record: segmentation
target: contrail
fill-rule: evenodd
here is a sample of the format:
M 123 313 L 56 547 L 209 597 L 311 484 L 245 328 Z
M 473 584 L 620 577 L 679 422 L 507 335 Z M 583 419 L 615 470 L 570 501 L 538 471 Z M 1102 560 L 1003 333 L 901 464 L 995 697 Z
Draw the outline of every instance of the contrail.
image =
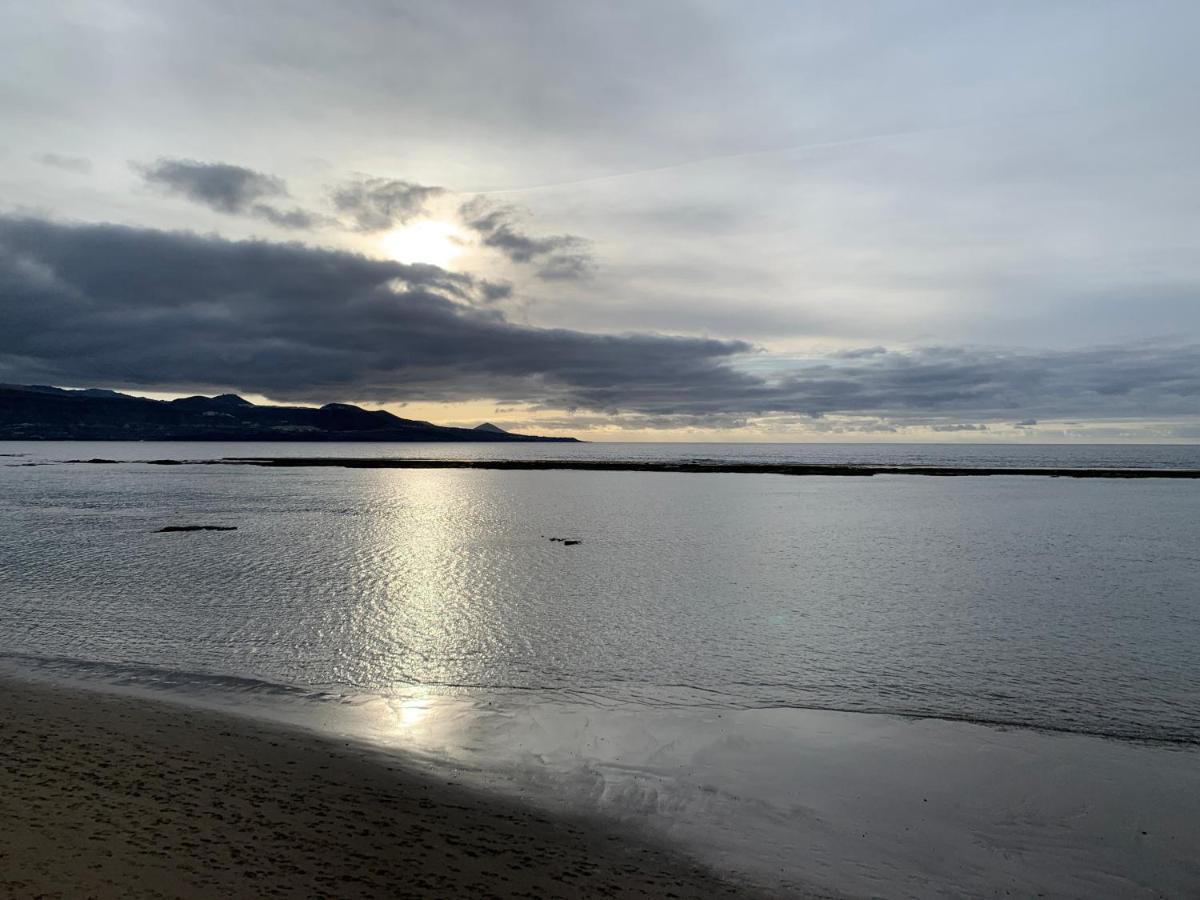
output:
M 523 193 L 594 184 L 618 179 L 671 171 L 713 163 L 824 149 L 861 145 L 924 134 L 956 131 L 974 127 L 979 123 L 965 123 L 938 127 L 932 127 L 880 133 L 859 137 L 807 143 L 758 150 L 716 155 L 653 167 L 629 170 L 565 181 L 490 190 L 455 192 L 465 196 L 490 196 Z
M 927 134 L 947 133 L 982 128 L 996 128 L 1016 120 L 1058 119 L 1084 112 L 1092 108 L 1086 106 L 1043 110 L 1008 118 L 1003 122 L 992 119 L 981 119 L 940 126 L 930 126 L 879 133 L 857 137 L 805 143 L 758 150 L 716 155 L 653 167 L 637 169 L 571 180 L 492 190 L 455 192 L 463 196 L 489 196 L 524 193 L 599 183 L 624 178 L 666 172 L 718 162 L 747 159 L 833 148 L 856 146 Z M 1119 107 L 1126 104 L 1109 104 L 1104 107 Z

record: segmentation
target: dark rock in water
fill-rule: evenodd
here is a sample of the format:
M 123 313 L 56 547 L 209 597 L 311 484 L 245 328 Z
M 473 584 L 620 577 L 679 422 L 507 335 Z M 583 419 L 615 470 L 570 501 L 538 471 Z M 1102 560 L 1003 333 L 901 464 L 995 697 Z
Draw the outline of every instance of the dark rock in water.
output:
M 200 525 L 185 525 L 181 526 L 166 526 L 157 530 L 155 533 L 189 532 L 204 531 L 230 531 L 237 530 L 236 526 Z
M 570 546 L 580 544 L 581 540 L 568 539 L 557 537 L 550 537 L 548 540 L 561 543 L 565 546 Z

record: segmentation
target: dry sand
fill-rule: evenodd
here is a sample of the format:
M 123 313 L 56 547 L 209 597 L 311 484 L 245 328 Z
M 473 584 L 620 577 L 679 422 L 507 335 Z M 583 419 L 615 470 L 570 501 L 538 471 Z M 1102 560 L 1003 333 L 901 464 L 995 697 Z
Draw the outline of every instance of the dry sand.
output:
M 13 680 L 0 680 L 0 897 L 111 897 L 325 896 L 332 897 L 745 897 L 754 895 L 663 849 L 593 823 L 553 817 L 410 771 L 366 748 L 230 716 L 134 698 L 79 691 Z

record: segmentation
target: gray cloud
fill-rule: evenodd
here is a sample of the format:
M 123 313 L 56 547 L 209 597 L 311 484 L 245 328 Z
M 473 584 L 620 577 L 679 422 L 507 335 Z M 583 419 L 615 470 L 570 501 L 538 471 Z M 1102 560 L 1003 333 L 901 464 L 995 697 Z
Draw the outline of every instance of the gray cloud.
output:
M 90 160 L 84 157 L 62 155 L 48 151 L 35 157 L 38 162 L 51 167 L 84 175 L 92 170 L 92 164 Z
M 555 235 L 543 237 L 534 237 L 520 230 L 515 224 L 516 210 L 509 206 L 495 206 L 484 198 L 477 198 L 460 205 L 459 213 L 465 224 L 480 235 L 483 244 L 499 251 L 514 263 L 538 265 L 537 276 L 547 280 L 562 280 L 582 278 L 591 273 L 593 262 L 586 250 L 587 241 L 575 235 Z
M 0 218 L 0 296 L 5 327 L 0 334 L 0 370 L 6 380 L 113 384 L 186 390 L 234 388 L 291 400 L 458 400 L 485 397 L 574 406 L 641 391 L 685 398 L 693 385 L 715 381 L 731 393 L 755 381 L 721 364 L 729 356 L 750 350 L 745 343 L 647 335 L 609 336 L 513 325 L 499 311 L 470 305 L 495 295 L 496 287 L 430 266 L 415 266 L 297 245 L 223 239 L 107 225 L 63 225 L 39 220 Z
M 753 348 L 741 342 L 642 334 L 607 335 L 515 325 L 486 301 L 493 288 L 466 275 L 292 244 L 224 239 L 108 225 L 66 225 L 37 219 L 0 218 L 0 380 L 187 390 L 245 390 L 291 400 L 439 401 L 485 399 L 671 424 L 738 423 L 763 416 L 819 424 L 827 417 L 858 416 L 882 429 L 900 424 L 1163 417 L 1194 418 L 1200 398 L 1200 346 L 1148 344 L 1063 351 L 1022 351 L 953 347 L 834 355 L 752 373 L 739 367 Z
M 0 12 L 0 58 L 22 60 L 21 76 L 0 91 L 0 116 L 13 162 L 52 149 L 91 156 L 98 164 L 86 192 L 56 169 L 9 179 L 4 197 L 11 207 L 176 226 L 180 210 L 138 205 L 101 159 L 191 146 L 212 160 L 258 160 L 296 186 L 319 170 L 421 173 L 417 180 L 521 203 L 557 231 L 589 236 L 605 254 L 598 289 L 572 293 L 571 281 L 552 284 L 561 300 L 535 313 L 574 329 L 656 329 L 743 336 L 793 346 L 808 341 L 894 346 L 918 341 L 1079 347 L 1166 335 L 1200 340 L 1200 230 L 1194 226 L 1200 202 L 1200 117 L 1194 116 L 1195 49 L 1200 3 L 1108 4 L 1092 16 L 1078 3 L 991 4 L 874 2 L 867 14 L 855 4 L 761 3 L 611 3 L 327 3 L 249 4 L 124 0 L 117 18 L 107 4 L 7 3 Z
M 177 159 L 162 159 L 140 168 L 143 179 L 148 183 L 168 192 L 179 195 L 217 211 L 229 214 L 245 214 L 255 202 L 265 198 L 287 196 L 286 184 L 282 179 L 243 167 L 222 163 L 208 163 Z
M 268 204 L 258 203 L 249 207 L 248 214 L 254 217 L 262 219 L 282 228 L 296 230 L 305 230 L 315 228 L 326 223 L 325 217 L 297 207 L 287 210 L 282 210 Z
M 350 217 L 356 230 L 363 232 L 372 232 L 386 230 L 398 224 L 403 224 L 422 214 L 427 201 L 443 193 L 443 187 L 425 186 L 402 180 L 381 178 L 362 178 L 338 187 L 332 194 L 332 200 L 337 211 Z
M 581 252 L 572 253 L 554 253 L 547 257 L 539 267 L 536 273 L 539 278 L 550 281 L 565 280 L 573 280 L 586 277 L 592 273 L 594 266 L 593 260 L 589 254 Z
M 492 303 L 507 299 L 513 295 L 513 287 L 511 283 L 505 282 L 495 282 L 483 280 L 479 282 L 481 298 L 484 302 Z
M 279 227 L 290 229 L 310 229 L 322 223 L 322 217 L 298 208 L 283 210 L 263 200 L 288 197 L 287 184 L 280 178 L 243 167 L 224 163 L 209 163 L 178 159 L 161 159 L 152 164 L 135 167 L 146 183 L 166 192 L 180 196 L 221 213 L 259 218 Z
M 854 348 L 838 351 L 834 355 L 837 357 L 845 359 L 861 359 L 883 355 L 887 353 L 886 347 L 876 346 L 861 348 Z
M 930 426 L 932 431 L 939 432 L 951 433 L 966 432 L 983 432 L 988 430 L 988 426 L 982 424 L 972 423 L 953 423 L 949 424 L 935 424 Z

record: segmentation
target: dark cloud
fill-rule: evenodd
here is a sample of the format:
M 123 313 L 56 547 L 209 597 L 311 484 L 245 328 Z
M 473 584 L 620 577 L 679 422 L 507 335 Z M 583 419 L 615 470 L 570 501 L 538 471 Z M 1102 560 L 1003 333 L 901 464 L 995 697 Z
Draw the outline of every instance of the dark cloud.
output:
M 265 220 L 278 227 L 294 230 L 307 230 L 326 224 L 325 217 L 297 207 L 287 210 L 282 210 L 267 204 L 253 204 L 248 211 L 251 216 Z
M 988 430 L 988 426 L 982 424 L 966 423 L 953 423 L 949 424 L 935 424 L 930 426 L 932 431 L 939 432 L 953 433 L 964 432 L 982 432 Z
M 222 163 L 204 163 L 191 160 L 161 159 L 154 163 L 140 168 L 143 179 L 150 184 L 171 193 L 179 195 L 217 211 L 229 214 L 246 214 L 255 202 L 267 198 L 287 196 L 286 184 L 282 179 L 243 167 Z
M 854 348 L 838 351 L 834 355 L 840 358 L 847 359 L 860 359 L 878 356 L 886 354 L 887 350 L 881 346 L 873 346 L 864 348 Z
M 1011 422 L 1017 419 L 1195 417 L 1200 395 L 1200 346 L 1148 345 L 1064 351 L 1012 351 L 966 348 L 932 348 L 830 356 L 761 376 L 738 368 L 752 348 L 743 342 L 642 334 L 606 335 L 515 325 L 486 300 L 495 288 L 459 273 L 291 244 L 245 241 L 106 225 L 67 225 L 40 220 L 0 217 L 0 380 L 170 390 L 237 390 L 293 400 L 449 401 L 487 398 L 550 410 L 569 410 L 678 427 L 776 417 L 781 421 L 831 422 L 839 416 L 855 416 L 884 429 L 907 423 Z
M 488 303 L 492 303 L 507 299 L 511 297 L 513 293 L 513 287 L 511 283 L 505 282 L 494 282 L 482 280 L 479 283 L 481 298 Z
M 477 198 L 460 205 L 459 213 L 465 224 L 479 234 L 483 244 L 499 251 L 513 262 L 523 264 L 536 264 L 538 277 L 548 280 L 579 279 L 591 273 L 593 264 L 590 254 L 586 252 L 587 241 L 574 235 L 555 235 L 543 237 L 534 237 L 520 230 L 516 224 L 516 210 L 508 206 L 494 206 L 484 198 Z
M 837 413 L 872 413 L 899 419 L 919 418 L 931 413 L 992 421 L 1010 420 L 1014 412 L 1026 413 L 1025 422 L 1071 416 L 1094 418 L 1142 417 L 1148 414 L 1195 415 L 1200 394 L 1200 346 L 1147 344 L 1067 350 L 1018 351 L 983 348 L 934 347 L 906 352 L 887 351 L 856 359 L 838 358 L 805 366 L 783 376 L 775 385 L 775 395 L 786 398 L 784 404 L 817 415 Z
M 63 155 L 49 152 L 37 155 L 36 160 L 45 165 L 67 171 L 83 174 L 92 171 L 92 164 L 90 160 L 83 157 Z
M 158 387 L 169 390 L 238 389 L 291 400 L 458 400 L 487 397 L 571 406 L 643 396 L 686 398 L 693 385 L 716 382 L 732 393 L 755 381 L 724 366 L 724 359 L 751 348 L 741 343 L 647 335 L 609 336 L 515 326 L 496 310 L 475 308 L 498 288 L 430 266 L 415 266 L 290 244 L 222 239 L 108 225 L 64 225 L 39 220 L 0 218 L 1 380 Z
M 570 432 L 577 435 L 590 431 L 610 431 L 616 429 L 627 431 L 676 431 L 690 429 L 719 430 L 736 430 L 744 428 L 752 423 L 747 416 L 733 414 L 727 415 L 711 414 L 700 419 L 687 415 L 650 415 L 634 413 L 611 414 L 600 414 L 576 412 L 569 415 L 551 416 L 543 415 L 533 418 L 496 419 L 494 423 L 510 431 L 534 431 L 539 428 Z
M 363 178 L 338 187 L 332 194 L 332 201 L 338 212 L 351 218 L 355 229 L 361 232 L 372 232 L 386 230 L 398 224 L 403 224 L 423 214 L 427 201 L 445 192 L 441 187 L 421 185 L 401 180 L 381 178 Z
M 209 163 L 177 159 L 161 159 L 153 164 L 135 167 L 148 184 L 166 192 L 181 196 L 221 213 L 259 218 L 279 227 L 290 229 L 309 229 L 323 223 L 323 217 L 298 208 L 283 210 L 264 200 L 288 197 L 287 184 L 280 178 L 243 167 L 224 163 Z
M 581 279 L 590 275 L 594 267 L 591 257 L 585 253 L 576 252 L 574 253 L 555 253 L 546 258 L 536 273 L 538 277 L 548 281 Z
M 622 427 L 682 427 L 682 421 L 720 423 L 731 416 L 773 420 L 778 424 L 837 431 L 888 430 L 901 426 L 952 425 L 969 417 L 981 429 L 985 423 L 1012 423 L 1016 412 L 1026 428 L 1039 421 L 1069 418 L 1144 420 L 1153 416 L 1195 418 L 1200 407 L 1200 345 L 1143 344 L 1070 350 L 1015 351 L 984 348 L 933 347 L 909 351 L 882 351 L 858 359 L 838 355 L 788 367 L 774 376 L 756 377 L 737 383 L 701 380 L 684 397 L 639 385 L 625 398 L 596 389 L 576 392 L 579 409 L 634 413 Z M 876 422 L 865 430 L 862 422 L 821 424 L 825 417 L 865 417 Z M 721 364 L 736 367 L 739 358 Z

